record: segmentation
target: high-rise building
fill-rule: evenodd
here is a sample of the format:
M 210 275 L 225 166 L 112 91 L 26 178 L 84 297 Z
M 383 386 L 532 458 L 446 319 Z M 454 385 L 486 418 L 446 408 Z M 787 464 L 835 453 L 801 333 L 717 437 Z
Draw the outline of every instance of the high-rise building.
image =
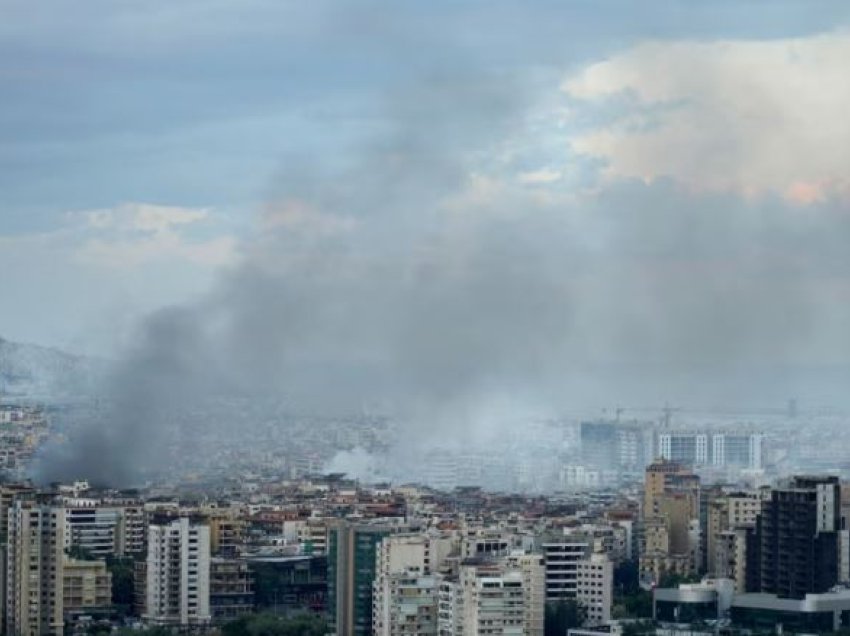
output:
M 658 501 L 664 495 L 671 492 L 693 492 L 699 489 L 699 477 L 695 475 L 682 464 L 662 457 L 649 465 L 645 471 L 643 513 L 644 519 L 659 514 Z
M 308 519 L 299 524 L 297 531 L 297 539 L 306 554 L 320 555 L 325 554 L 327 550 L 327 538 L 328 532 L 326 520 L 320 519 Z
M 146 550 L 148 529 L 147 516 L 143 502 L 131 497 L 108 499 L 103 505 L 119 509 L 121 518 L 118 539 L 117 552 L 118 556 L 143 556 Z
M 436 634 L 437 624 L 437 608 L 439 580 L 431 575 L 437 572 L 448 555 L 457 547 L 458 541 L 449 535 L 425 534 L 397 534 L 384 537 L 378 546 L 376 556 L 376 571 L 373 592 L 373 631 L 375 635 L 393 636 L 403 634 Z
M 438 596 L 438 636 L 454 636 L 463 634 L 463 592 L 456 578 L 442 578 L 439 583 Z
M 8 531 L 9 513 L 16 498 L 34 493 L 34 487 L 24 484 L 4 484 L 0 486 L 0 545 L 6 545 L 8 538 Z
M 580 423 L 580 435 L 582 459 L 586 465 L 594 468 L 613 469 L 619 462 L 617 426 L 615 422 L 609 421 L 589 421 Z
M 568 536 L 562 533 L 545 536 L 541 541 L 540 548 L 544 558 L 545 586 L 546 601 L 551 601 L 575 599 L 577 591 L 578 563 L 589 555 L 592 550 L 592 538 L 587 536 L 574 534 Z
M 524 634 L 531 636 L 542 636 L 545 628 L 545 604 L 546 600 L 545 577 L 545 569 L 543 556 L 539 554 L 515 553 L 506 558 L 506 564 L 522 573 L 524 594 Z
M 228 509 L 217 509 L 206 514 L 207 520 L 210 530 L 210 540 L 211 554 L 227 557 L 232 557 L 236 555 L 239 547 L 243 543 L 245 528 L 245 522 L 236 510 Z
M 639 562 L 641 579 L 646 583 L 657 582 L 664 573 L 691 574 L 701 561 L 700 544 L 700 479 L 677 462 L 661 459 L 647 467 L 645 477 L 643 519 L 643 530 L 644 542 Z
M 6 633 L 24 636 L 62 635 L 63 631 L 63 593 L 64 529 L 62 508 L 34 498 L 15 500 L 8 512 L 8 555 L 6 567 Z
M 65 502 L 64 509 L 64 541 L 66 550 L 77 549 L 88 555 L 96 557 L 103 557 L 114 555 L 118 552 L 119 537 L 121 529 L 121 515 L 119 509 L 100 507 L 95 500 L 74 500 Z
M 254 611 L 254 576 L 248 564 L 243 560 L 215 557 L 210 560 L 210 582 L 209 586 L 210 610 L 212 620 L 219 623 L 232 620 Z
M 383 575 L 408 571 L 430 574 L 438 571 L 443 561 L 454 551 L 458 548 L 458 540 L 449 534 L 423 533 L 400 533 L 384 537 L 377 548 L 376 581 Z
M 543 566 L 538 557 L 520 561 L 513 557 L 498 559 L 469 559 L 460 565 L 458 578 L 444 581 L 440 589 L 438 633 L 442 636 L 458 636 L 472 634 L 513 634 L 527 636 L 542 636 L 545 603 L 542 593 Z
M 740 491 L 730 493 L 726 496 L 728 520 L 727 519 L 728 526 L 732 528 L 747 527 L 754 527 L 762 508 L 762 504 L 766 493 L 755 491 L 752 492 Z
M 35 491 L 31 486 L 23 484 L 2 484 L 0 488 L 0 632 L 6 627 L 6 582 L 5 575 L 7 562 L 9 557 L 8 540 L 8 535 L 10 512 L 16 499 L 29 496 Z
M 154 517 L 149 525 L 145 591 L 146 590 L 144 621 L 157 625 L 190 626 L 207 624 L 211 618 L 209 602 L 210 596 L 210 556 L 209 529 L 202 519 L 184 516 L 178 517 L 163 515 Z
M 707 502 L 705 520 L 702 525 L 702 537 L 704 548 L 704 561 L 703 568 L 706 572 L 720 577 L 736 579 L 745 571 L 745 561 L 742 560 L 746 551 L 745 541 L 741 538 L 746 536 L 746 532 L 739 532 L 748 528 L 754 528 L 762 505 L 763 493 L 754 491 L 750 492 L 739 491 L 730 493 L 714 493 L 711 499 Z M 744 592 L 743 586 L 737 591 Z
M 601 470 L 626 471 L 642 471 L 651 458 L 651 430 L 648 425 L 643 425 L 638 422 L 625 422 L 606 420 L 581 422 L 580 427 L 580 437 L 583 463 L 588 467 Z
M 748 591 L 773 594 L 783 598 L 802 598 L 807 594 L 824 593 L 836 584 L 839 576 L 841 519 L 840 512 L 840 485 L 837 477 L 794 477 L 787 486 L 772 488 L 770 497 L 764 500 L 755 528 L 747 545 Z
M 137 502 L 124 503 L 76 497 L 63 500 L 65 533 L 64 531 L 65 550 L 79 550 L 82 554 L 99 558 L 110 556 L 142 555 L 145 545 L 146 523 L 143 507 Z
M 395 530 L 394 526 L 375 524 L 359 524 L 340 521 L 329 528 L 328 543 L 328 607 L 331 618 L 331 624 L 338 636 L 370 635 L 373 631 L 373 586 L 376 574 L 376 558 L 381 540 Z
M 611 611 L 613 595 L 613 563 L 607 555 L 601 554 L 592 554 L 586 559 L 579 561 L 577 571 L 577 588 L 576 599 L 582 610 L 587 625 L 597 625 L 605 623 L 611 620 Z
M 763 448 L 764 438 L 763 434 L 756 432 L 735 433 L 731 432 L 710 432 L 693 430 L 665 431 L 658 433 L 656 451 L 659 457 L 692 466 L 732 467 L 757 470 L 763 468 Z
M 380 584 L 375 590 L 373 625 L 373 635 L 378 636 L 436 636 L 438 625 L 437 619 L 438 609 L 439 585 L 442 578 L 438 575 L 426 575 L 419 572 L 407 571 L 405 572 L 394 572 L 382 577 Z
M 499 529 L 495 529 L 475 527 L 465 527 L 461 539 L 461 555 L 466 558 L 480 558 L 505 556 L 512 550 L 515 537 L 512 533 Z
M 469 485 L 467 484 L 459 484 L 459 468 L 458 461 L 453 452 L 446 449 L 435 449 L 427 453 L 424 462 L 424 478 L 425 482 L 434 488 L 447 491 L 459 485 Z
M 684 432 L 663 432 L 658 435 L 658 456 L 665 459 L 693 466 L 708 464 L 710 456 L 709 445 L 709 437 L 706 433 Z
M 746 592 L 747 560 L 746 556 L 747 538 L 750 529 L 743 527 L 721 531 L 714 540 L 714 551 L 713 568 L 710 573 L 720 579 L 730 579 L 734 581 L 735 592 L 740 594 Z
M 757 470 L 763 468 L 763 435 L 759 433 L 718 433 L 712 435 L 712 465 L 717 466 L 730 466 Z

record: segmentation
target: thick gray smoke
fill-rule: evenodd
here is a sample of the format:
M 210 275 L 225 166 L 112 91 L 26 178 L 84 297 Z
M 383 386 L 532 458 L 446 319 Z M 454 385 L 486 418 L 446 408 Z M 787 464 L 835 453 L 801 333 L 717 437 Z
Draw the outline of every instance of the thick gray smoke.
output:
M 524 86 L 505 79 L 458 74 L 424 81 L 389 102 L 391 126 L 378 133 L 352 163 L 324 161 L 318 157 L 294 157 L 284 163 L 266 207 L 258 213 L 255 235 L 243 242 L 242 264 L 226 272 L 202 302 L 164 310 L 147 319 L 132 350 L 115 366 L 103 418 L 83 426 L 41 460 L 41 477 L 48 479 L 81 475 L 117 485 L 134 481 L 143 467 L 157 467 L 180 437 L 176 428 L 195 404 L 216 395 L 274 396 L 311 412 L 349 413 L 372 401 L 389 402 L 409 425 L 411 441 L 438 431 L 462 437 L 488 403 L 514 403 L 553 413 L 573 405 L 658 404 L 666 400 L 706 404 L 777 402 L 807 391 L 819 400 L 848 375 L 840 363 L 847 350 L 846 303 L 834 303 L 837 275 L 847 273 L 849 216 L 824 203 L 801 212 L 778 199 L 748 202 L 734 196 L 690 197 L 669 183 L 627 183 L 592 194 L 570 191 L 547 195 L 489 168 L 525 121 Z

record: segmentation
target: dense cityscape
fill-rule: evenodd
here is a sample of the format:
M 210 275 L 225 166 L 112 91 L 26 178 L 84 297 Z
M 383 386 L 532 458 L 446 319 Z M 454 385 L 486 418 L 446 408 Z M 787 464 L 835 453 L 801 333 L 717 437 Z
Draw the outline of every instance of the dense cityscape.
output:
M 4 458 L 0 502 L 4 630 L 9 634 L 190 633 L 268 633 L 416 635 L 503 634 L 642 634 L 679 635 L 772 632 L 779 623 L 789 632 L 824 633 L 845 629 L 850 619 L 850 489 L 844 448 L 812 457 L 806 430 L 839 431 L 847 422 L 835 411 L 808 413 L 793 401 L 775 411 L 707 414 L 669 407 L 637 420 L 624 407 L 592 418 L 529 422 L 491 453 L 432 448 L 409 471 L 410 479 L 375 480 L 369 476 L 394 473 L 388 466 L 366 466 L 392 454 L 394 427 L 386 417 L 291 420 L 284 413 L 273 428 L 301 438 L 301 444 L 241 448 L 232 440 L 213 440 L 221 450 L 207 459 L 173 457 L 173 470 L 121 490 L 93 485 L 84 479 L 40 485 L 31 478 L 41 450 L 62 437 L 63 405 L 39 405 L 6 396 L 0 408 L 0 454 Z M 359 478 L 331 470 L 342 458 L 358 457 Z M 307 426 L 315 437 L 299 435 Z
M 850 0 L 0 0 L 0 636 L 850 636 Z

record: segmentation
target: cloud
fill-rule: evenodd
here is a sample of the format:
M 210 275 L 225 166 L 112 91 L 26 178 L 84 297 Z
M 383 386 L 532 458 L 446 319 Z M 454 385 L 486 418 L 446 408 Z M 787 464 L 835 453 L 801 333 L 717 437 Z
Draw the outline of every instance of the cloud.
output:
M 0 336 L 110 356 L 130 336 L 137 317 L 160 307 L 182 302 L 205 292 L 223 269 L 227 269 L 238 257 L 243 229 L 235 212 L 199 208 L 133 203 L 103 208 L 62 213 L 62 225 L 44 231 L 20 232 L 0 231 L 0 298 L 10 298 L 15 311 L 5 312 L 0 321 Z
M 605 161 L 603 175 L 607 180 L 636 178 L 649 182 L 666 176 L 695 191 L 735 192 L 749 197 L 775 193 L 799 205 L 850 194 L 847 167 L 850 163 L 850 121 L 845 114 L 850 95 L 850 34 L 844 32 L 808 37 L 758 41 L 741 40 L 648 42 L 590 66 L 567 78 L 562 87 L 568 95 L 586 108 L 615 107 L 614 119 L 574 136 L 571 146 L 575 153 Z
M 136 267 L 157 260 L 170 260 L 185 261 L 200 265 L 223 265 L 232 261 L 236 247 L 236 240 L 231 237 L 222 237 L 195 243 L 184 243 L 177 235 L 171 233 L 137 240 L 108 241 L 101 239 L 92 239 L 83 244 L 76 254 L 83 262 L 121 268 Z
M 182 261 L 203 266 L 219 266 L 231 263 L 235 257 L 237 242 L 234 236 L 217 236 L 203 239 L 192 237 L 186 229 L 210 221 L 209 209 L 158 205 L 145 203 L 127 203 L 111 208 L 86 211 L 72 216 L 82 216 L 85 220 L 87 235 L 76 249 L 76 257 L 86 263 L 120 268 L 135 267 L 155 261 Z
M 115 229 L 156 233 L 166 233 L 179 226 L 192 224 L 206 219 L 210 213 L 207 209 L 157 205 L 144 203 L 127 203 L 111 208 L 88 211 L 84 213 L 90 227 L 98 229 L 114 228 Z
M 353 218 L 344 216 L 328 214 L 317 209 L 306 202 L 296 199 L 289 199 L 281 202 L 276 202 L 265 207 L 261 217 L 261 226 L 264 231 L 271 232 L 297 232 L 315 235 L 330 235 L 347 232 L 353 229 L 355 223 Z
M 562 178 L 562 172 L 548 168 L 544 168 L 539 170 L 521 173 L 519 179 L 521 183 L 532 184 L 545 184 L 555 182 Z

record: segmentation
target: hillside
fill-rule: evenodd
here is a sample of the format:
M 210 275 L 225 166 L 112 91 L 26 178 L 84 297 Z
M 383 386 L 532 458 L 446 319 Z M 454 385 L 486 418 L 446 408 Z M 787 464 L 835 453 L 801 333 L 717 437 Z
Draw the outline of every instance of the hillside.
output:
M 0 396 L 21 396 L 35 398 L 46 398 L 90 391 L 97 377 L 102 372 L 103 364 L 100 360 L 70 354 L 57 349 L 28 344 L 17 343 L 0 338 Z

